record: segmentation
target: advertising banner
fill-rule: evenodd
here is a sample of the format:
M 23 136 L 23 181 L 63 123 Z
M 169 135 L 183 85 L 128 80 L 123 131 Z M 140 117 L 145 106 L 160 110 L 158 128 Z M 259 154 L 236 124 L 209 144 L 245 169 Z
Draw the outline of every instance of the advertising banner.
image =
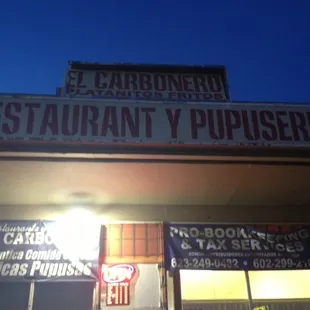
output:
M 303 105 L 281 105 L 233 103 L 228 104 L 220 103 L 198 104 L 170 104 L 164 105 L 153 102 L 149 103 L 142 102 L 86 100 L 49 97 L 27 99 L 27 98 L 0 97 L 0 140 L 11 140 L 38 141 L 62 143 L 132 144 L 141 146 L 146 145 L 175 146 L 267 146 L 308 147 L 310 143 L 310 107 Z
M 185 224 L 164 224 L 165 251 L 165 263 L 168 270 L 182 269 L 209 270 L 278 270 L 301 269 L 310 269 L 310 226 L 307 226 L 291 229 L 287 231 L 264 230 L 259 227 L 231 225 Z
M 173 101 L 215 101 L 228 100 L 225 90 L 225 83 L 221 75 L 217 74 L 201 74 L 161 73 L 139 72 L 100 71 L 74 70 L 69 69 L 66 75 L 66 82 L 63 91 L 63 96 L 100 98 L 113 99 L 113 98 L 122 99 Z
M 0 282 L 9 281 L 94 281 L 98 280 L 98 267 L 99 245 L 100 227 L 97 229 L 93 228 L 91 234 L 83 235 L 84 232 L 83 227 L 72 229 L 61 222 L 23 221 L 0 221 Z

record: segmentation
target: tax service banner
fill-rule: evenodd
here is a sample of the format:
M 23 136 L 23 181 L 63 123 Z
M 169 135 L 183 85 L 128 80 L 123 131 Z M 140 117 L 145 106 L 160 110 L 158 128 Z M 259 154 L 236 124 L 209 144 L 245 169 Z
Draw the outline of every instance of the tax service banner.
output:
M 201 224 L 180 224 L 164 223 L 165 252 L 165 265 L 168 270 L 185 269 L 200 270 L 279 270 L 302 269 L 310 269 L 310 225 L 291 225 L 279 226 L 275 225 L 255 226 Z

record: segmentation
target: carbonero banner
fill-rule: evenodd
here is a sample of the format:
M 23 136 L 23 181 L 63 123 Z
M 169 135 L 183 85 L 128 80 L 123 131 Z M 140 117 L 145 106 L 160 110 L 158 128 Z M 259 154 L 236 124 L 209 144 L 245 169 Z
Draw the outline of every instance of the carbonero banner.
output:
M 168 270 L 184 269 L 205 270 L 277 270 L 300 269 L 310 269 L 310 226 L 288 227 L 275 226 L 271 229 L 259 227 L 231 225 L 179 224 L 170 224 L 166 223 L 164 226 L 165 248 L 165 263 Z
M 75 63 L 70 65 L 65 75 L 65 82 L 62 91 L 62 96 L 101 98 L 114 99 L 112 98 L 123 99 L 173 101 L 224 101 L 229 100 L 226 84 L 226 71 L 224 67 L 192 66 L 139 65 L 92 64 Z
M 105 145 L 122 144 L 161 146 L 251 146 L 263 146 L 306 147 L 310 146 L 310 107 L 299 105 L 274 105 L 258 103 L 234 103 L 226 104 L 222 103 L 190 104 L 160 104 L 156 102 L 138 102 L 110 100 L 91 100 L 48 97 L 18 98 L 2 96 L 0 100 L 0 140 L 16 140 L 75 143 L 97 143 Z
M 76 229 L 72 230 L 61 223 L 57 222 L 29 221 L 0 221 L 0 282 L 7 281 L 94 281 L 98 280 L 99 232 L 94 234 L 92 240 L 83 240 L 83 236 Z M 83 231 L 82 226 L 79 230 Z M 90 235 L 86 238 L 89 239 Z

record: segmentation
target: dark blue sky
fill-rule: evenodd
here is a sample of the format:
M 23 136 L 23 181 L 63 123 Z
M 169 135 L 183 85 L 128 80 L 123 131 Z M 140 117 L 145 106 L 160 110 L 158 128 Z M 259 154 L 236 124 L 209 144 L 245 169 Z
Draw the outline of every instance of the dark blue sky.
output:
M 0 36 L 1 40 L 0 59 L 0 92 L 55 93 L 55 87 L 63 83 L 63 73 L 66 68 L 68 60 L 78 60 L 112 62 L 190 64 L 223 64 L 227 67 L 232 99 L 237 100 L 295 101 L 310 102 L 309 74 L 310 70 L 310 0 L 203 0 L 181 1 L 160 0 L 152 1 L 148 0 L 76 1 L 61 0 L 47 1 L 30 0 L 1 1 L 0 20 Z

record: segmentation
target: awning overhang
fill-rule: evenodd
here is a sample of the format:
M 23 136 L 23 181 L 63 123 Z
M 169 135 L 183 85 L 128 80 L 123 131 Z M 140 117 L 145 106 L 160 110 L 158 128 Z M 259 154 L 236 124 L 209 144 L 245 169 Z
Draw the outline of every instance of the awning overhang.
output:
M 240 156 L 236 154 L 228 156 L 211 155 L 143 154 L 118 154 L 39 152 L 0 152 L 0 170 L 3 178 L 0 187 L 0 216 L 4 219 L 51 219 L 78 203 L 78 198 L 86 199 L 86 205 L 104 221 L 146 221 L 221 222 L 310 222 L 310 211 L 308 207 L 310 200 L 309 182 L 310 172 L 310 159 L 306 156 L 290 155 L 274 156 Z

